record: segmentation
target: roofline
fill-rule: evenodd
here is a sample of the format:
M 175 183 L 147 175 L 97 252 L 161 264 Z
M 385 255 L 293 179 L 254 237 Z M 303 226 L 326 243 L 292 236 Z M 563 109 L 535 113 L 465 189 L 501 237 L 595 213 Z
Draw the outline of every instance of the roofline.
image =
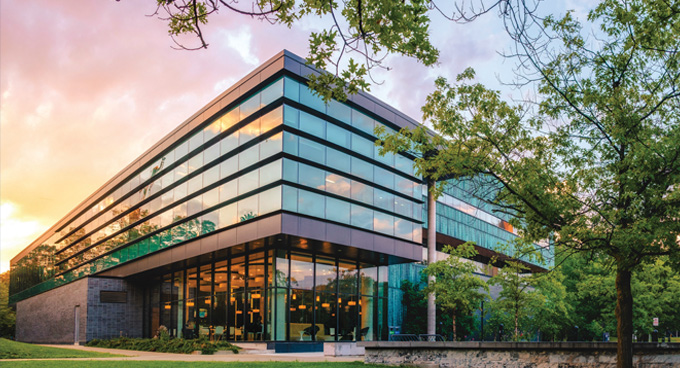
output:
M 263 63 L 233 85 L 213 99 L 167 134 L 151 147 L 117 173 L 81 202 L 24 249 L 11 259 L 10 264 L 14 264 L 48 239 L 59 229 L 66 225 L 86 209 L 94 204 L 106 193 L 114 189 L 126 179 L 180 139 L 209 119 L 226 108 L 237 99 L 249 92 L 263 81 L 277 73 L 283 70 L 306 79 L 309 75 L 322 73 L 318 70 L 306 64 L 305 59 L 289 51 L 284 49 Z M 365 92 L 361 91 L 348 97 L 348 102 L 401 128 L 414 128 L 422 125 L 420 123 L 381 100 Z

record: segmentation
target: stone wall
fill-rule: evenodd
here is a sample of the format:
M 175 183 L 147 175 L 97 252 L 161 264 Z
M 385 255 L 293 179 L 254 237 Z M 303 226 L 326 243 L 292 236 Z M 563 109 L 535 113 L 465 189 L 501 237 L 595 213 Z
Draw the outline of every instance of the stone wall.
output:
M 365 363 L 427 367 L 524 368 L 607 368 L 616 366 L 616 343 L 520 343 L 498 342 L 391 342 L 361 342 L 357 345 L 365 347 Z M 634 368 L 671 368 L 680 367 L 680 343 L 665 344 L 647 343 L 635 343 L 634 348 Z
M 86 342 L 88 279 L 82 279 L 18 302 L 16 308 L 16 339 L 19 341 L 35 343 L 64 343 L 73 344 L 75 340 L 75 307 L 79 306 L 79 334 L 78 341 L 82 343 Z

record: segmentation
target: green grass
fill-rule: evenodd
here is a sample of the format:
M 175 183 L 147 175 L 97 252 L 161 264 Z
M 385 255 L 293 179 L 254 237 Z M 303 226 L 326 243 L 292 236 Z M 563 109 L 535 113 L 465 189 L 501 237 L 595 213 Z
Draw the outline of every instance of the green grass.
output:
M 18 361 L 10 363 L 12 368 L 185 368 L 189 367 L 194 368 L 384 368 L 384 365 L 371 365 L 360 362 L 188 362 L 166 361 L 55 361 Z M 5 365 L 9 367 L 8 363 L 0 362 L 0 366 Z
M 47 359 L 70 358 L 102 358 L 120 356 L 112 354 L 86 351 L 71 349 L 47 347 L 36 345 L 18 342 L 0 338 L 0 359 Z

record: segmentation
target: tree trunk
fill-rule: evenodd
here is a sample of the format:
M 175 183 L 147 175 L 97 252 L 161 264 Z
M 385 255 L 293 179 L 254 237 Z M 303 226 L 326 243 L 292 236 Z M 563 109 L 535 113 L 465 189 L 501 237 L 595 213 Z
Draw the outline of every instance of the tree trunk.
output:
M 631 270 L 618 264 L 616 277 L 617 299 L 616 309 L 617 329 L 618 340 L 617 345 L 617 368 L 633 368 L 633 363 L 632 336 L 633 332 L 633 298 L 631 288 Z
M 455 310 L 452 316 L 453 326 L 453 341 L 457 341 L 456 321 L 456 315 Z
M 518 307 L 515 311 L 514 320 L 514 341 L 519 341 L 519 322 L 518 324 L 519 318 L 519 312 Z

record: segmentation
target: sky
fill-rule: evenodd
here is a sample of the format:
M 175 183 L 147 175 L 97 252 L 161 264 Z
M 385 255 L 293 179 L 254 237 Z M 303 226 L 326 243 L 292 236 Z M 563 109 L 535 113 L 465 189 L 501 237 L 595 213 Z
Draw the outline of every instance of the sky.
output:
M 224 10 L 212 17 L 204 30 L 209 48 L 197 51 L 177 51 L 167 33 L 167 23 L 152 15 L 156 9 L 154 0 L 88 1 L 58 0 L 1 0 L 0 5 L 0 272 L 8 271 L 11 259 L 113 176 L 203 106 L 266 60 L 285 48 L 303 57 L 307 55 L 309 32 L 328 24 L 322 19 L 305 19 L 290 29 Z M 453 78 L 470 65 L 476 68 L 479 81 L 497 88 L 503 88 L 499 81 L 510 78 L 513 64 L 498 53 L 508 49 L 509 41 L 496 17 L 488 16 L 468 25 L 453 24 L 438 17 L 433 25 L 433 42 L 442 54 L 436 67 L 425 67 L 412 60 L 401 57 L 388 57 L 385 62 L 392 70 L 376 72 L 375 79 L 381 83 L 371 86 L 372 94 L 420 122 L 420 110 L 438 75 Z M 550 2 L 556 13 L 571 8 L 584 15 L 587 0 Z

